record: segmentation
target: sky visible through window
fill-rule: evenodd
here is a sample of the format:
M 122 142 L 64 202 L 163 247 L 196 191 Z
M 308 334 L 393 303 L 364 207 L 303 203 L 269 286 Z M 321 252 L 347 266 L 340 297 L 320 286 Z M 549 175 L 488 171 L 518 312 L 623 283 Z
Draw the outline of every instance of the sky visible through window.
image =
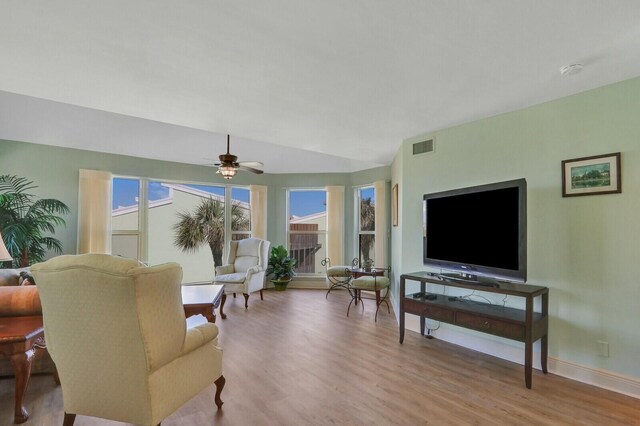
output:
M 113 178 L 113 193 L 112 208 L 115 209 L 119 207 L 132 206 L 137 204 L 136 197 L 139 197 L 139 180 L 135 179 L 117 178 Z M 169 188 L 163 186 L 161 182 L 151 181 L 148 185 L 148 193 L 149 201 L 155 201 L 169 197 Z M 224 187 L 220 187 L 201 185 L 189 184 L 184 186 L 204 191 L 213 194 L 224 196 Z M 233 201 L 249 202 L 249 190 L 241 188 L 233 188 L 232 197 Z
M 290 193 L 290 214 L 299 217 L 305 216 L 321 212 L 326 212 L 326 191 L 296 191 L 292 190 Z
M 374 188 L 365 188 L 360 191 L 360 192 L 362 200 L 369 198 L 371 198 L 372 202 L 375 203 L 375 192 Z
M 318 190 L 304 190 L 300 191 L 290 191 L 290 214 L 300 217 L 322 212 L 326 212 L 326 191 Z M 113 178 L 113 193 L 112 208 L 131 206 L 138 204 L 135 198 L 139 196 L 139 179 Z M 148 191 L 149 201 L 156 201 L 165 198 L 169 196 L 169 188 L 163 186 L 161 182 L 155 181 L 150 181 L 148 185 Z M 183 185 L 185 186 L 214 194 L 224 196 L 224 187 L 189 184 Z M 233 188 L 232 195 L 232 199 L 236 201 L 249 202 L 249 190 L 242 188 Z M 370 190 L 363 190 L 363 197 L 373 197 L 374 192 L 371 188 Z

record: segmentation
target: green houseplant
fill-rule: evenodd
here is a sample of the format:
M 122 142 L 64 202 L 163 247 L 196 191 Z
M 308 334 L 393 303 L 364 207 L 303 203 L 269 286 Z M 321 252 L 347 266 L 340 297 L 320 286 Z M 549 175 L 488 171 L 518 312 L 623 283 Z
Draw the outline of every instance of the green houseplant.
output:
M 282 244 L 276 247 L 273 247 L 270 253 L 266 274 L 274 284 L 277 291 L 282 291 L 286 290 L 288 284 L 296 274 L 294 269 L 297 265 L 297 260 L 290 257 L 288 251 Z
M 65 221 L 60 215 L 69 213 L 69 208 L 59 200 L 38 198 L 29 192 L 36 187 L 32 181 L 12 175 L 1 175 L 0 180 L 0 231 L 10 254 L 14 259 L 13 266 L 24 267 L 44 260 L 48 249 L 62 255 L 62 245 L 59 240 L 46 234 L 54 234 L 56 226 L 65 226 Z

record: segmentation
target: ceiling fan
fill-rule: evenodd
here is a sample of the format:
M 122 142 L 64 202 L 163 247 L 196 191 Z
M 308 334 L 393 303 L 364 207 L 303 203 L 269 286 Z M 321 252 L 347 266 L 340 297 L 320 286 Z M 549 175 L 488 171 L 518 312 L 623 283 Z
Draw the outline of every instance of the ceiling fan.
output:
M 227 135 L 227 152 L 219 156 L 220 163 L 214 163 L 215 166 L 218 166 L 218 173 L 222 175 L 224 179 L 230 179 L 235 175 L 238 170 L 248 171 L 257 174 L 262 174 L 263 171 L 255 167 L 262 167 L 264 163 L 258 162 L 237 162 L 237 156 L 230 154 L 230 135 Z

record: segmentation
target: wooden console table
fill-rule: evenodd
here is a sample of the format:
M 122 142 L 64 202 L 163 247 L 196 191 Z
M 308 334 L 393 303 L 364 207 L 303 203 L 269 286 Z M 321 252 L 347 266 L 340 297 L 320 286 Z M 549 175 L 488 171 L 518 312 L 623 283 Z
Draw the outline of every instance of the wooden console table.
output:
M 543 373 L 547 374 L 548 330 L 548 287 L 497 281 L 489 283 L 477 283 L 440 277 L 440 275 L 427 272 L 416 272 L 400 275 L 400 319 L 399 323 L 400 343 L 404 341 L 405 323 L 405 312 L 420 316 L 420 331 L 423 336 L 425 332 L 425 317 L 431 319 L 525 343 L 525 383 L 527 388 L 531 389 L 532 372 L 533 342 L 541 338 L 541 364 Z M 441 294 L 429 296 L 433 299 L 427 299 L 426 284 L 433 284 L 525 298 L 525 310 L 466 300 Z M 415 298 L 413 294 L 405 294 L 405 280 L 420 281 L 420 292 Z M 542 296 L 542 307 L 540 313 L 533 311 L 533 299 L 538 296 Z

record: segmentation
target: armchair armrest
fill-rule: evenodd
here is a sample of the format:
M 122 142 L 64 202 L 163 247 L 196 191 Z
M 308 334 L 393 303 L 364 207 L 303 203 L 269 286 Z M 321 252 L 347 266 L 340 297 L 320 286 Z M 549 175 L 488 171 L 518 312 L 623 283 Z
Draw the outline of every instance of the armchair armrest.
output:
M 257 264 L 256 266 L 253 266 L 247 269 L 246 274 L 247 278 L 249 278 L 250 279 L 253 274 L 260 272 L 260 268 Z
M 219 266 L 215 268 L 216 274 L 217 275 L 221 275 L 234 273 L 235 272 L 234 265 L 232 264 L 229 264 L 225 265 Z
M 187 330 L 183 347 L 181 352 L 184 354 L 188 353 L 217 338 L 219 331 L 218 327 L 212 323 L 204 323 L 206 324 L 201 324 Z

